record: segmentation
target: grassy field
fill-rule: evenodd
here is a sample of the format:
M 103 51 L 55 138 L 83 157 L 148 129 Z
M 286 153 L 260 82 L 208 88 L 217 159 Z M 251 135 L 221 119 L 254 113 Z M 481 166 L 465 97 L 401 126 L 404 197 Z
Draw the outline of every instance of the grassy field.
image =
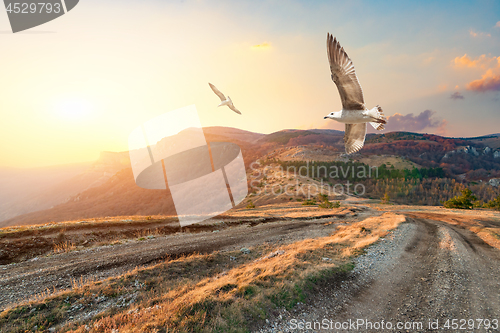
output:
M 161 263 L 145 268 L 137 268 L 125 274 L 99 282 L 87 281 L 74 281 L 73 288 L 47 297 L 43 293 L 36 299 L 3 311 L 0 315 L 0 332 L 46 331 L 50 328 L 66 332 L 247 332 L 263 323 L 271 311 L 278 308 L 292 309 L 298 302 L 304 302 L 315 292 L 318 285 L 343 279 L 353 267 L 352 258 L 361 253 L 365 247 L 377 241 L 405 220 L 403 216 L 393 213 L 386 213 L 362 221 L 338 227 L 331 236 L 304 240 L 281 246 L 266 244 L 239 251 L 198 254 L 168 259 Z

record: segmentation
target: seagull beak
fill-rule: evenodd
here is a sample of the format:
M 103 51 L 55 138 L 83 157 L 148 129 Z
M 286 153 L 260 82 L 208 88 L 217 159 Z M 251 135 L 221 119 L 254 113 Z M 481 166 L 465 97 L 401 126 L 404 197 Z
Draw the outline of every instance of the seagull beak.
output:
M 327 119 L 329 117 L 325 116 L 324 119 Z

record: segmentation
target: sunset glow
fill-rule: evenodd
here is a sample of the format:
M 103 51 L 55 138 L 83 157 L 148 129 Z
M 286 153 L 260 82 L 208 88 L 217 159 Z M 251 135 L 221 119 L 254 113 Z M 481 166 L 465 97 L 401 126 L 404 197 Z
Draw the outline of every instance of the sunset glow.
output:
M 330 128 L 343 130 L 341 125 L 323 120 L 324 113 L 340 110 L 341 105 L 337 90 L 330 77 L 325 46 L 326 33 L 330 32 L 337 37 L 352 59 L 365 94 L 366 105 L 370 108 L 380 103 L 388 117 L 413 116 L 411 124 L 428 109 L 426 123 L 402 129 L 454 136 L 474 136 L 498 132 L 499 62 L 500 50 L 499 3 L 449 2 L 422 5 L 363 1 L 358 4 L 294 1 L 285 6 L 277 2 L 215 2 L 207 1 L 166 2 L 160 1 L 131 2 L 87 0 L 70 14 L 33 29 L 41 33 L 0 34 L 4 51 L 0 65 L 0 109 L 5 130 L 0 133 L 0 166 L 22 167 L 61 164 L 95 160 L 101 151 L 126 151 L 128 134 L 140 124 L 166 112 L 194 104 L 198 110 L 202 126 L 228 126 L 261 133 L 269 133 L 288 128 Z M 233 99 L 242 116 L 216 106 L 221 102 L 208 87 L 210 81 Z M 0 15 L 0 31 L 10 30 L 6 14 Z M 114 13 L 112 20 L 99 13 Z M 455 8 L 452 16 L 449 11 L 449 5 Z M 353 12 L 358 19 L 352 22 Z

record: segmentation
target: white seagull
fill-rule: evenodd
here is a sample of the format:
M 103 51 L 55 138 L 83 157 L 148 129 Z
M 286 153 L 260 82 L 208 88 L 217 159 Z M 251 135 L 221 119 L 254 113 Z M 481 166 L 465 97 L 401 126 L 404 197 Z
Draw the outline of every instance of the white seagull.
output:
M 237 109 L 235 107 L 232 101 L 228 95 L 227 100 L 225 96 L 225 95 L 218 90 L 215 86 L 210 83 L 209 84 L 211 88 L 217 96 L 221 99 L 221 103 L 218 106 L 218 107 L 227 105 L 230 109 L 237 113 L 241 115 L 241 112 Z
M 379 105 L 369 111 L 365 106 L 362 89 L 355 72 L 353 63 L 344 50 L 333 36 L 328 33 L 327 38 L 327 52 L 331 73 L 331 77 L 337 86 L 342 102 L 342 110 L 337 112 L 333 112 L 323 118 L 329 118 L 346 124 L 344 139 L 346 153 L 351 154 L 360 151 L 364 144 L 367 126 L 369 122 L 376 130 L 383 130 L 384 126 L 387 122 L 382 109 Z

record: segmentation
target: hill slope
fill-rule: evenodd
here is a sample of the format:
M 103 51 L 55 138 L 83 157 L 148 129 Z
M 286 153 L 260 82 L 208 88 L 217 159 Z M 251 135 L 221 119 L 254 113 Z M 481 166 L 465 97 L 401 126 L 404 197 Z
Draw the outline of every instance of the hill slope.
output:
M 500 141 L 500 137 L 492 135 L 478 138 L 448 138 L 434 135 L 406 132 L 393 132 L 385 134 L 371 134 L 367 136 L 367 143 L 361 153 L 346 157 L 343 153 L 343 132 L 330 130 L 285 130 L 265 135 L 232 128 L 218 127 L 204 128 L 205 137 L 208 142 L 224 141 L 237 143 L 241 148 L 246 166 L 248 170 L 252 162 L 260 158 L 287 161 L 357 161 L 373 166 L 386 165 L 397 169 L 430 168 L 440 167 L 446 171 L 447 176 L 459 182 L 487 180 L 493 177 L 500 177 L 500 153 L 493 146 Z M 68 184 L 74 183 L 73 189 L 80 187 L 80 194 L 60 199 L 59 205 L 52 208 L 23 215 L 0 222 L 0 226 L 32 224 L 107 216 L 176 214 L 168 191 L 145 190 L 138 187 L 134 182 L 127 153 L 114 153 L 118 155 L 102 155 L 100 165 L 95 163 L 93 177 L 83 174 L 68 180 Z M 68 193 L 55 188 L 53 192 L 45 192 L 48 198 L 57 198 L 57 192 Z M 489 191 L 486 197 L 492 197 L 496 191 Z M 118 157 L 122 161 L 118 164 L 112 162 Z M 104 163 L 106 156 L 110 157 L 109 164 Z
M 72 166 L 60 166 L 38 169 L 15 170 L 17 172 L 0 172 L 0 181 L 2 188 L 0 198 L 0 221 L 8 219 L 26 213 L 46 209 L 67 201 L 73 196 L 87 189 L 103 184 L 117 172 L 130 165 L 128 153 L 102 152 L 98 160 L 93 163 L 85 163 Z

